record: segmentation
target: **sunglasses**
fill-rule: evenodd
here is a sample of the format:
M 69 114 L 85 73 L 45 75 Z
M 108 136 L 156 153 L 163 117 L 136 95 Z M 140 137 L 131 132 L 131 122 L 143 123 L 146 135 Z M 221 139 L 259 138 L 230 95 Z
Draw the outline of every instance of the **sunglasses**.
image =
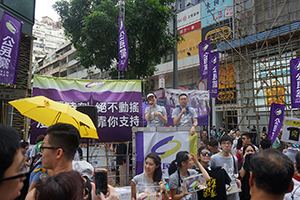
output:
M 210 156 L 208 157 L 212 156 L 212 153 L 210 152 L 201 152 L 201 155 L 204 156 Z

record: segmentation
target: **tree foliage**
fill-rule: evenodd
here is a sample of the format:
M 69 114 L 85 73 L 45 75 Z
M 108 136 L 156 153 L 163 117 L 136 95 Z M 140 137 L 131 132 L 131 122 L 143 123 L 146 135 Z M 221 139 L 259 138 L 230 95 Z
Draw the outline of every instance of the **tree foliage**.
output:
M 110 70 L 111 59 L 118 58 L 118 17 L 120 8 L 117 6 L 118 0 L 73 0 L 69 2 L 66 0 L 62 0 L 55 3 L 53 7 L 59 14 L 62 19 L 66 34 L 73 44 L 77 51 L 77 55 L 82 65 L 86 67 L 95 66 L 103 70 Z M 153 75 L 154 71 L 156 70 L 155 66 L 160 63 L 161 59 L 168 51 L 173 50 L 176 44 L 173 35 L 167 28 L 168 21 L 173 18 L 173 13 L 171 9 L 166 6 L 175 1 L 173 0 L 125 0 L 125 24 L 128 40 L 129 49 L 128 68 L 126 71 L 127 78 L 141 78 Z

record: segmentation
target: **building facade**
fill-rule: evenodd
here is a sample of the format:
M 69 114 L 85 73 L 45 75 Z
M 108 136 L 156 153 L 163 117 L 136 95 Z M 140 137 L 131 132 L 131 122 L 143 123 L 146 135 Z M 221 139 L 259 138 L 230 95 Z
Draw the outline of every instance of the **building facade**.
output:
M 59 20 L 56 22 L 54 21 L 50 18 L 46 16 L 47 17 L 42 17 L 42 21 L 35 20 L 35 23 L 33 27 L 33 35 L 36 39 L 33 43 L 33 61 L 34 63 L 45 56 L 46 55 L 55 50 L 63 44 L 67 42 L 67 40 L 65 36 L 64 31 L 61 25 L 61 21 Z
M 35 69 L 33 74 L 43 75 L 47 76 L 58 77 L 74 79 L 109 79 L 109 72 L 101 72 L 101 70 L 95 67 L 86 68 L 81 65 L 76 55 L 76 51 L 71 42 L 68 42 L 63 45 L 43 58 L 38 61 Z
M 260 132 L 264 126 L 268 129 L 270 107 L 271 103 L 280 103 L 286 105 L 285 116 L 300 115 L 297 109 L 291 110 L 289 67 L 290 60 L 299 56 L 300 14 L 300 2 L 296 0 L 287 1 L 281 0 L 208 0 L 204 1 L 191 1 L 190 6 L 186 7 L 186 1 L 178 1 L 185 10 L 177 14 L 177 31 L 186 39 L 177 45 L 178 77 L 178 85 L 184 88 L 206 90 L 206 78 L 201 80 L 199 66 L 198 43 L 209 39 L 212 46 L 212 51 L 219 51 L 220 61 L 219 96 L 215 101 L 215 107 L 211 123 L 218 128 L 224 123 L 228 130 L 239 124 L 241 131 L 250 131 L 255 125 Z M 159 75 L 165 75 L 165 88 L 173 88 L 173 63 L 174 55 L 170 54 L 163 58 L 154 75 L 148 79 L 149 83 L 148 90 L 154 91 L 159 89 Z
M 19 55 L 19 60 L 17 76 L 16 85 L 9 85 L 1 82 L 0 88 L 1 92 L 0 99 L 1 106 L 0 107 L 0 124 L 7 124 L 12 126 L 18 130 L 22 129 L 26 129 L 25 118 L 16 110 L 8 104 L 8 101 L 15 100 L 13 99 L 23 98 L 31 95 L 30 84 L 30 76 L 32 60 L 32 48 L 34 39 L 32 35 L 32 27 L 34 23 L 35 0 L 0 0 L 0 18 L 2 18 L 3 12 L 5 12 L 22 22 L 22 31 L 20 48 Z

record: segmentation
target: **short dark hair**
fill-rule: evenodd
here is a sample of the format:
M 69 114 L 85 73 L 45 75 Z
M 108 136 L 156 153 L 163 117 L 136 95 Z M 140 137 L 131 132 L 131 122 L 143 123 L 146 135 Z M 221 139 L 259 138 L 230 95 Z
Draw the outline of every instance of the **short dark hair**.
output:
M 218 146 L 218 140 L 216 139 L 212 139 L 209 143 L 208 145 L 213 147 Z
M 38 135 L 36 139 L 36 143 L 38 143 L 42 141 L 43 141 L 45 136 L 43 135 Z
M 145 159 L 145 162 L 147 158 L 149 158 L 153 159 L 154 162 L 156 166 L 160 166 L 159 167 L 155 169 L 153 176 L 153 181 L 156 182 L 160 182 L 162 178 L 161 160 L 161 159 L 156 153 L 152 152 L 153 153 L 148 154 Z
M 54 147 L 59 147 L 63 149 L 64 151 L 65 158 L 68 160 L 72 160 L 78 148 L 80 142 L 80 138 L 79 131 L 73 125 L 64 123 L 58 123 L 48 127 L 47 132 L 48 137 L 49 135 L 49 143 Z
M 180 99 L 181 96 L 185 96 L 188 97 L 185 93 L 181 93 L 179 96 Z
M 225 135 L 223 136 L 219 139 L 219 141 L 220 145 L 223 141 L 230 141 L 232 145 L 233 141 L 232 138 L 230 136 L 226 135 Z
M 204 130 L 205 131 L 208 133 L 208 130 L 207 129 L 203 129 L 202 132 L 202 134 Z
M 0 125 L 0 161 L 1 159 L 0 166 L 0 179 L 2 179 L 6 170 L 12 165 L 15 156 L 17 152 L 20 148 L 20 138 L 18 133 L 14 128 L 1 124 Z
M 246 139 L 252 139 L 252 135 L 248 132 L 246 132 L 242 134 L 241 137 L 244 136 L 248 138 Z
M 36 185 L 35 199 L 40 200 L 51 200 L 55 199 L 76 200 L 80 200 L 84 199 L 83 191 L 85 187 L 85 184 L 83 179 L 80 174 L 76 171 L 70 171 L 66 172 L 62 172 L 39 182 L 37 186 Z
M 207 146 L 209 143 L 210 142 L 206 139 L 202 139 L 201 141 Z
M 270 139 L 266 138 L 267 139 L 262 139 L 260 143 L 262 149 L 267 149 L 271 147 L 272 145 L 272 143 Z
M 29 147 L 29 143 L 24 141 L 21 141 L 20 143 L 20 147 L 24 148 L 23 149 L 27 147 L 28 145 Z
M 290 158 L 279 151 L 275 149 L 267 149 L 252 156 L 250 166 L 253 178 L 257 187 L 267 193 L 272 194 L 283 194 L 288 191 L 291 183 L 294 172 L 294 165 Z

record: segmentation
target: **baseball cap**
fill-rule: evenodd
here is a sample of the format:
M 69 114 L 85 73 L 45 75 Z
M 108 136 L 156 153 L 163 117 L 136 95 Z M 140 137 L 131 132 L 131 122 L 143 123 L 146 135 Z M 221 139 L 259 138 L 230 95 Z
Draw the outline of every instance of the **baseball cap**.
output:
M 156 95 L 153 93 L 149 93 L 147 96 L 147 100 L 150 96 L 154 96 L 156 99 Z

